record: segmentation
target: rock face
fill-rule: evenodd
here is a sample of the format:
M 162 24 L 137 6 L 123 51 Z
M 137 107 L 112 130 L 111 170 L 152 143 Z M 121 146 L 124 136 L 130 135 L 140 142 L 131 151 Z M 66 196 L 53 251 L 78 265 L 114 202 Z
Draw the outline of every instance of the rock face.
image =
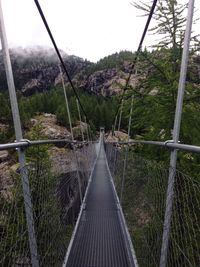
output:
M 0 132 L 4 132 L 10 127 L 8 125 L 1 123 L 0 124 Z
M 121 131 L 115 131 L 113 136 L 112 137 L 112 132 L 109 133 L 106 138 L 106 141 L 109 142 L 125 141 L 129 141 L 128 140 L 128 134 Z M 132 140 L 130 139 L 129 139 L 130 142 Z
M 54 114 L 50 114 L 46 113 L 45 114 L 39 115 L 32 119 L 31 118 L 31 122 L 32 126 L 40 125 L 42 133 L 49 139 L 71 139 L 71 135 L 68 130 L 64 127 L 58 125 L 57 122 L 56 116 Z
M 89 92 L 91 92 L 97 95 L 101 95 L 107 97 L 115 95 L 121 93 L 126 83 L 126 78 L 127 80 L 128 75 L 126 72 L 117 70 L 118 69 L 107 69 L 105 70 L 97 71 L 90 75 L 80 86 L 80 87 Z M 137 75 L 131 75 L 130 81 L 129 85 L 136 85 L 136 84 L 138 80 Z
M 9 154 L 7 150 L 3 150 L 1 151 L 0 152 L 0 162 L 4 162 L 4 161 L 8 160 L 9 156 Z
M 110 69 L 106 70 L 98 71 L 93 74 L 89 76 L 87 80 L 85 80 L 81 86 L 83 88 L 86 90 L 89 90 L 94 93 L 98 95 L 109 96 L 113 95 L 119 92 L 121 92 L 121 90 L 120 86 L 123 80 L 123 79 L 120 78 L 116 69 Z M 112 86 L 112 90 L 110 90 L 111 88 Z
M 46 92 L 55 86 L 61 85 L 61 76 L 59 68 L 59 62 L 54 50 L 50 48 L 35 47 L 35 48 L 24 49 L 20 48 L 10 50 L 10 53 L 13 70 L 16 89 L 22 92 L 23 95 L 28 97 L 36 93 Z M 120 68 L 111 68 L 96 70 L 91 70 L 91 67 L 96 65 L 95 64 L 75 56 L 70 56 L 61 51 L 62 56 L 66 67 L 71 78 L 76 87 L 93 94 L 107 96 L 112 96 L 121 92 L 131 68 L 131 63 L 127 61 L 121 64 Z M 4 67 L 2 57 L 2 52 L 0 52 L 0 90 L 5 90 L 7 86 Z M 134 84 L 138 81 L 136 75 L 131 75 L 130 84 Z M 69 83 L 67 78 L 64 74 L 64 81 L 67 86 Z
M 61 219 L 65 224 L 67 223 L 74 224 L 78 215 L 80 207 L 79 184 L 77 180 L 79 176 L 82 194 L 85 190 L 87 185 L 89 169 L 85 150 L 80 147 L 77 148 L 76 157 L 71 147 L 65 146 L 59 147 L 51 145 L 48 150 L 48 153 L 51 165 L 51 172 L 57 179 L 57 184 L 55 184 L 55 194 L 62 208 Z M 12 153 L 9 154 L 7 150 L 0 151 L 0 198 L 6 203 L 15 200 L 14 190 L 17 185 L 15 176 L 19 171 L 19 165 L 16 161 L 16 158 L 12 156 Z M 27 135 L 33 132 L 34 127 L 39 125 L 42 132 L 48 139 L 64 139 L 71 138 L 71 136 L 67 129 L 58 125 L 55 115 L 46 113 L 38 115 L 31 120 L 31 126 Z M 76 132 L 80 132 L 80 126 L 85 132 L 88 125 L 80 121 L 76 127 Z M 32 166 L 28 160 L 28 165 L 33 173 L 39 170 L 35 168 L 34 161 Z M 43 172 L 49 172 L 44 168 L 50 168 L 50 165 L 44 166 Z M 40 179 L 40 172 L 34 177 Z M 47 183 L 42 185 L 43 186 L 51 186 Z M 46 190 L 46 188 L 42 187 L 42 190 Z
M 60 71 L 58 66 L 59 62 L 54 50 L 50 48 L 35 47 L 33 48 L 25 49 L 19 48 L 10 50 L 10 53 L 16 89 L 21 91 L 24 96 L 29 96 L 37 92 L 41 92 L 49 90 L 50 88 L 59 83 L 59 79 Z M 91 63 L 78 57 L 74 56 L 70 56 L 62 51 L 60 51 L 62 55 L 64 62 L 69 74 L 72 79 L 78 74 L 82 73 Z M 4 67 L 2 57 L 2 52 L 0 52 L 0 88 L 5 89 L 7 88 L 7 84 L 6 80 Z
M 11 189 L 13 188 L 14 184 L 11 174 L 10 164 L 12 163 L 8 162 L 10 161 L 0 162 L 0 194 L 4 199 L 8 199 L 8 200 L 12 198 L 12 194 Z
M 77 126 L 73 127 L 73 134 L 75 139 L 83 141 L 82 140 L 82 134 L 84 135 L 84 139 L 87 135 L 87 129 L 88 125 L 86 123 L 78 121 L 77 124 Z
M 58 68 L 59 62 L 54 50 L 50 48 L 35 47 L 33 48 L 25 49 L 19 48 L 10 50 L 12 64 L 16 88 L 25 96 L 29 96 L 35 93 L 42 92 L 49 90 L 55 86 L 61 85 L 61 77 L 59 67 Z M 120 64 L 111 66 L 104 61 L 104 65 L 100 66 L 78 57 L 68 55 L 62 51 L 61 52 L 65 65 L 72 80 L 76 87 L 93 94 L 107 96 L 112 96 L 121 92 L 125 84 L 132 67 L 132 63 L 133 59 L 130 57 L 129 59 L 121 58 Z M 187 81 L 193 80 L 199 87 L 200 71 L 200 56 L 194 55 L 191 60 L 188 67 L 190 71 L 187 73 Z M 0 50 L 0 90 L 5 90 L 7 86 L 4 67 L 2 57 L 2 53 Z M 139 78 L 145 77 L 150 72 L 152 67 L 150 67 L 144 74 L 144 72 L 137 74 L 137 72 L 131 75 L 129 84 L 134 86 L 137 85 Z M 115 56 L 111 55 L 116 63 L 119 55 L 116 54 Z M 68 79 L 64 75 L 64 80 L 67 86 L 68 84 Z M 151 94 L 152 96 L 157 94 L 154 90 Z

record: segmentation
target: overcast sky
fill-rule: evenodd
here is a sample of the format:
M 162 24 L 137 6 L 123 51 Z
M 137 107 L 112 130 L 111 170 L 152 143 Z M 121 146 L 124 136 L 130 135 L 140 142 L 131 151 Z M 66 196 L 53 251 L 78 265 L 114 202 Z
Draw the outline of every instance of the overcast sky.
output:
M 69 54 L 73 54 L 92 61 L 96 61 L 105 56 L 121 50 L 127 50 L 136 51 L 144 26 L 146 22 L 146 18 L 142 18 L 138 16 L 138 11 L 130 4 L 132 0 L 40 0 L 40 2 L 56 41 L 59 47 Z M 4 16 L 8 40 L 10 47 L 17 46 L 22 46 L 22 47 L 38 45 L 47 46 L 51 46 L 51 43 L 39 15 L 33 0 L 2 0 Z M 147 36 L 145 43 L 148 46 L 152 40 L 152 36 Z

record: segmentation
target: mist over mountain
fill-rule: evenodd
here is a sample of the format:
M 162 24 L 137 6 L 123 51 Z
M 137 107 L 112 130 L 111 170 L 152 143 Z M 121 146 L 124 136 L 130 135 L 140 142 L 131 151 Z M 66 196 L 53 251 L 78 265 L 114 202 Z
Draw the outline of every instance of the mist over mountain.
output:
M 59 68 L 59 61 L 54 49 L 50 48 L 42 47 L 22 48 L 18 47 L 20 48 L 11 49 L 10 54 L 15 82 L 16 90 L 21 91 L 23 95 L 28 96 L 33 94 L 33 93 L 45 91 L 56 85 L 57 79 L 60 73 Z M 82 73 L 91 63 L 87 61 L 75 56 L 71 56 L 67 55 L 64 51 L 60 51 L 64 61 L 69 73 L 72 79 L 78 74 Z M 0 90 L 3 91 L 7 88 L 7 85 L 5 73 L 2 56 L 2 50 L 0 53 Z
M 95 63 L 90 62 L 74 55 L 67 55 L 64 51 L 60 50 L 62 56 L 66 67 L 71 78 L 76 88 L 82 91 L 90 94 L 99 95 L 106 97 L 116 95 L 122 92 L 127 79 L 131 70 L 132 63 L 135 57 L 134 53 L 127 51 L 123 51 L 113 54 L 102 59 Z M 44 92 L 61 85 L 61 76 L 59 66 L 60 63 L 54 49 L 53 48 L 36 46 L 37 47 L 23 48 L 20 47 L 10 50 L 10 53 L 13 70 L 16 89 L 19 92 L 24 96 L 30 96 L 36 93 Z M 146 68 L 141 57 L 137 64 L 136 72 L 132 73 L 129 81 L 129 85 L 135 87 L 139 79 L 147 77 L 150 73 L 155 71 L 155 67 L 151 64 Z M 197 82 L 199 81 L 200 73 L 199 56 L 195 55 L 189 64 L 188 81 Z M 2 51 L 0 51 L 0 92 L 7 90 L 7 84 L 3 62 Z M 151 57 L 163 57 L 163 51 L 152 52 Z M 69 85 L 68 78 L 64 75 L 65 85 Z M 149 92 L 154 94 L 159 91 L 155 88 Z
M 130 70 L 131 61 L 133 57 L 133 53 L 125 51 L 106 57 L 95 64 L 74 55 L 67 55 L 64 51 L 60 50 L 61 54 L 68 72 L 76 87 L 93 94 L 107 96 L 111 96 L 119 93 L 123 89 L 121 89 Z M 18 47 L 10 50 L 10 55 L 12 64 L 16 90 L 21 92 L 25 96 L 29 96 L 36 93 L 47 91 L 56 86 L 61 84 L 61 77 L 59 67 L 59 61 L 54 49 L 46 47 L 35 46 L 37 47 L 25 48 Z M 3 64 L 2 51 L 0 51 L 0 91 L 4 91 L 7 89 L 7 85 L 4 66 Z M 66 85 L 69 81 L 64 77 Z

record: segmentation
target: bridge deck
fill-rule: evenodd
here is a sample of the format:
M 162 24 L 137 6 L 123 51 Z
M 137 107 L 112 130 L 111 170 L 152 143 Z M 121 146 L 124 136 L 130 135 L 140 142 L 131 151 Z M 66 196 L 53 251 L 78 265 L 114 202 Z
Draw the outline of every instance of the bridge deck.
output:
M 117 207 L 117 202 L 110 178 L 109 172 L 107 167 L 104 149 L 102 144 L 93 174 L 92 181 L 90 185 L 85 204 L 86 204 L 81 216 L 80 220 L 68 257 L 66 267 L 123 267 L 134 266 L 130 256 L 131 251 L 127 243 L 123 229 L 123 225 L 120 219 L 118 205 Z

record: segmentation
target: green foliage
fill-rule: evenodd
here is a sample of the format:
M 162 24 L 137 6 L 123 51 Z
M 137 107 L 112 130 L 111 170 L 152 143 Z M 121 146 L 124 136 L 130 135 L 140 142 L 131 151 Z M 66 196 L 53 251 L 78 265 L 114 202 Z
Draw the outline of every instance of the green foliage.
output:
M 156 22 L 156 26 L 151 29 L 152 33 L 161 36 L 159 42 L 155 46 L 156 48 L 161 47 L 173 47 L 174 55 L 178 55 L 176 49 L 182 47 L 183 41 L 184 28 L 186 20 L 183 14 L 186 8 L 186 5 L 173 0 L 166 0 L 164 3 L 162 0 L 158 0 L 155 11 L 153 17 Z M 148 16 L 151 9 L 151 4 L 146 3 L 142 2 L 134 2 L 133 4 L 137 9 L 142 10 L 143 15 Z
M 29 127 L 30 121 L 36 114 L 46 112 L 44 113 L 49 113 L 56 114 L 58 123 L 66 127 L 69 127 L 69 122 L 62 88 L 57 87 L 50 90 L 51 91 L 35 94 L 29 97 L 25 97 L 18 93 L 18 98 L 20 115 L 23 127 L 25 128 Z M 80 99 L 92 127 L 91 127 L 94 132 L 98 131 L 100 126 L 105 126 L 106 130 L 111 130 L 111 125 L 113 120 L 118 101 L 117 98 L 105 98 L 101 96 L 97 96 L 88 94 L 80 91 L 79 94 Z M 0 100 L 1 107 L 0 117 L 1 121 L 4 121 L 10 125 L 13 125 L 8 97 L 5 93 L 0 93 Z M 67 87 L 67 94 L 69 103 L 69 107 L 73 126 L 76 126 L 78 120 L 78 114 L 76 100 L 71 89 Z M 12 128 L 6 133 L 1 132 L 0 137 L 1 142 L 8 141 L 11 136 L 14 135 Z M 83 122 L 84 120 L 84 115 L 81 114 Z M 35 137 L 33 135 L 30 139 Z
M 26 151 L 26 155 L 27 161 L 33 162 L 37 165 L 36 168 L 40 165 L 41 162 L 46 163 L 44 164 L 50 165 L 48 150 L 50 147 L 50 145 L 46 144 L 48 145 L 37 146 L 33 146 L 29 147 Z M 42 130 L 41 125 L 37 124 L 36 125 L 32 127 L 25 137 L 30 140 L 42 140 L 47 139 L 43 133 L 42 135 Z
M 94 64 L 88 68 L 87 72 L 90 74 L 96 71 L 104 70 L 107 69 L 116 68 L 119 70 L 123 68 L 123 65 L 125 61 L 131 62 L 134 60 L 135 54 L 129 51 L 121 51 L 118 53 L 116 53 L 103 58 L 104 59 L 100 59 L 96 64 Z

